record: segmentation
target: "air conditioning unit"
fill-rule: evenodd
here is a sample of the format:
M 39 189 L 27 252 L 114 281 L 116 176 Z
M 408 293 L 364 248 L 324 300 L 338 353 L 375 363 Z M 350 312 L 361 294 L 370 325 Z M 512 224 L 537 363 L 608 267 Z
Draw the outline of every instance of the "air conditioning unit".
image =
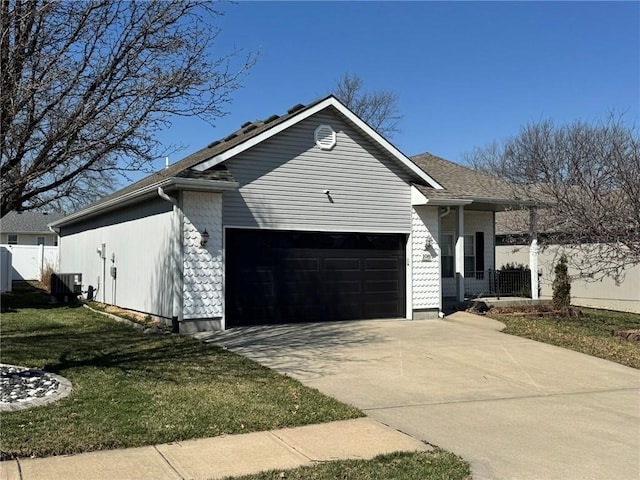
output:
M 55 273 L 51 275 L 51 295 L 61 299 L 65 297 L 74 298 L 82 294 L 82 273 Z

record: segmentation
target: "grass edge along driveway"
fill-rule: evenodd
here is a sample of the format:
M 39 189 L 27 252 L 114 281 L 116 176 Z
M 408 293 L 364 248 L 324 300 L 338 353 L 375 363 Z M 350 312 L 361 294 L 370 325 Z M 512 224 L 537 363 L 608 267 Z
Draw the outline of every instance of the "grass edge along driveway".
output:
M 506 314 L 503 309 L 493 308 L 487 312 L 487 316 L 504 323 L 506 327 L 502 332 L 565 348 L 582 353 L 611 361 L 634 368 L 640 369 L 640 343 L 613 336 L 613 332 L 621 330 L 640 330 L 640 314 L 583 308 L 575 309 L 580 312 L 579 316 L 564 317 L 557 314 L 547 315 L 534 309 L 530 311 L 523 310 L 519 312 L 517 308 L 508 309 Z
M 228 477 L 223 480 L 334 480 L 338 479 L 359 480 L 393 480 L 466 480 L 471 478 L 471 474 L 469 464 L 456 455 L 440 449 L 425 452 L 399 452 L 377 456 L 370 460 L 349 460 L 326 462 L 315 465 L 301 467 L 289 470 L 274 470 L 238 477 Z

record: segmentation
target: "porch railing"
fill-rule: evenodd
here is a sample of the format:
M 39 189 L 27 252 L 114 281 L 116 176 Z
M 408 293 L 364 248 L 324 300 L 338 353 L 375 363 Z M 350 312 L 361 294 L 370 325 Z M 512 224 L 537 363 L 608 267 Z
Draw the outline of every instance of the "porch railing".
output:
M 531 271 L 528 269 L 520 269 L 516 270 L 493 270 L 469 272 L 465 272 L 465 297 L 469 298 L 483 296 L 495 296 L 499 298 L 502 296 L 514 296 L 531 298 Z

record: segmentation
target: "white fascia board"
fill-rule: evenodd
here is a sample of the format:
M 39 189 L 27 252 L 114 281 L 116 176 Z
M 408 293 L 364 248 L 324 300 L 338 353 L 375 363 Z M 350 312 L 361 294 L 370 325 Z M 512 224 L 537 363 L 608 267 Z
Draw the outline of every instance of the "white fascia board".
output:
M 240 185 L 236 182 L 232 182 L 174 177 L 170 177 L 133 191 L 100 204 L 92 206 L 69 215 L 48 225 L 49 228 L 58 229 L 62 226 L 87 218 L 95 216 L 102 212 L 104 212 L 139 201 L 145 198 L 155 196 L 160 186 L 165 191 L 182 190 L 191 190 L 219 192 L 236 188 Z
M 437 198 L 439 199 L 427 199 L 427 204 L 435 206 L 464 206 L 473 203 L 473 200 L 465 199 L 455 199 L 453 198 L 449 199 L 441 198 L 443 199 Z
M 319 112 L 331 106 L 335 108 L 380 145 L 385 150 L 398 160 L 419 177 L 435 189 L 443 189 L 443 187 L 421 169 L 394 146 L 375 131 L 334 97 L 329 97 L 314 106 L 267 130 L 260 134 L 193 167 L 196 171 L 204 171 L 229 159 L 264 141 Z
M 445 188 L 431 177 L 388 141 L 363 121 L 335 98 L 329 98 L 333 101 L 332 105 L 337 109 L 351 121 L 364 131 L 378 143 L 382 148 L 386 150 L 419 177 L 433 188 L 437 190 L 441 190 Z
M 426 205 L 429 201 L 424 194 L 421 193 L 415 186 L 411 186 L 411 202 L 412 206 Z
M 474 197 L 473 201 L 477 203 L 490 203 L 498 205 L 516 206 L 527 207 L 534 207 L 539 205 L 531 200 L 524 200 L 515 198 L 513 199 L 503 198 L 481 197 Z
M 165 190 L 184 190 L 199 191 L 220 192 L 233 190 L 239 187 L 239 183 L 226 181 L 197 179 L 175 177 L 171 179 L 174 180 L 170 185 L 165 188 Z

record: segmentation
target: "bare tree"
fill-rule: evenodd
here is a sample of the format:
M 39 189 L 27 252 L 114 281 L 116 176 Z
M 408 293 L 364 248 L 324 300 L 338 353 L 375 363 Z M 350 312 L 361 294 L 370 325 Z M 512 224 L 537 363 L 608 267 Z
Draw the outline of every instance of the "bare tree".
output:
M 398 124 L 402 117 L 399 112 L 398 103 L 398 97 L 396 93 L 389 91 L 383 91 L 363 92 L 363 81 L 359 76 L 346 73 L 341 78 L 336 85 L 335 92 L 336 97 L 354 112 L 359 117 L 366 122 L 379 133 L 384 136 L 390 137 L 399 132 L 398 128 Z
M 533 200 L 541 206 L 539 211 L 540 225 L 546 243 L 563 245 L 568 253 L 569 262 L 580 274 L 598 279 L 608 275 L 620 282 L 627 267 L 640 263 L 640 138 L 637 127 L 627 125 L 621 116 L 611 115 L 604 121 L 591 124 L 580 122 L 557 126 L 550 119 L 527 125 L 516 135 L 503 142 L 476 149 L 466 156 L 466 160 L 477 168 L 497 176 L 513 184 L 516 196 Z
M 1 0 L 0 11 L 0 145 L 1 151 L 0 168 L 2 196 L 0 218 L 10 210 L 33 209 L 63 201 L 74 206 L 85 204 L 113 188 L 120 174 L 149 169 L 152 161 L 165 153 L 168 146 L 160 145 L 154 135 L 160 129 L 168 127 L 175 116 L 198 116 L 210 122 L 225 114 L 224 106 L 255 59 L 251 56 L 240 57 L 238 52 L 213 56 L 213 44 L 219 31 L 212 23 L 220 13 L 211 2 L 203 0 L 129 1 L 107 0 L 72 1 L 32 0 Z

